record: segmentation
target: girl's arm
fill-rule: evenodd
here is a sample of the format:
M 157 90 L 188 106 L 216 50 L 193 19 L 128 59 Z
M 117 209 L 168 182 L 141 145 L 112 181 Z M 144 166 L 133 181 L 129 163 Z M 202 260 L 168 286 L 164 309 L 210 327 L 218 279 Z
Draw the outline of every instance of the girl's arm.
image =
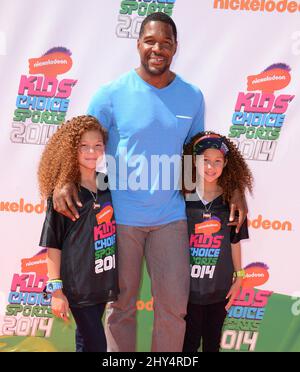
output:
M 69 304 L 67 299 L 63 293 L 64 292 L 60 289 L 52 293 L 51 308 L 54 315 L 61 318 L 66 321 L 68 321 L 69 315 Z M 58 279 L 60 278 L 61 254 L 61 250 L 54 248 L 48 248 L 47 256 L 47 260 L 48 274 L 49 280 Z
M 233 262 L 234 270 L 236 272 L 241 270 L 242 269 L 241 256 L 241 245 L 239 241 L 238 243 L 232 244 L 231 245 L 232 258 Z
M 235 277 L 232 285 L 226 297 L 227 300 L 228 298 L 228 302 L 225 308 L 228 311 L 232 304 L 241 287 L 242 282 L 243 278 L 241 277 Z M 242 270 L 241 255 L 241 245 L 239 241 L 238 243 L 232 244 L 231 245 L 232 257 L 234 269 L 235 272 Z
M 60 278 L 61 255 L 61 250 L 54 248 L 48 248 L 47 253 L 47 260 L 48 274 L 49 280 L 58 279 Z

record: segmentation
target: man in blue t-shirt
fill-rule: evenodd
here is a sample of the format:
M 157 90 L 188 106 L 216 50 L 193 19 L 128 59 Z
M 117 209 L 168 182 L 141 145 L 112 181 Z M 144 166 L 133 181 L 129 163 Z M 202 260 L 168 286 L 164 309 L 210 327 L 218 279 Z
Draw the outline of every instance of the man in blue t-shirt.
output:
M 95 116 L 108 131 L 107 158 L 116 160 L 113 167 L 108 161 L 108 173 L 116 219 L 119 251 L 118 261 L 120 293 L 118 300 L 107 309 L 107 323 L 106 332 L 108 344 L 108 351 L 119 351 L 126 352 L 135 351 L 136 343 L 136 302 L 140 285 L 142 260 L 144 256 L 151 281 L 151 287 L 154 303 L 154 320 L 152 344 L 152 351 L 167 352 L 181 352 L 184 340 L 186 307 L 189 294 L 189 249 L 184 199 L 178 189 L 180 162 L 183 144 L 198 132 L 203 130 L 204 102 L 201 91 L 185 81 L 169 69 L 177 48 L 177 34 L 176 25 L 170 17 L 163 13 L 155 13 L 143 19 L 137 44 L 141 62 L 139 67 L 123 75 L 118 79 L 102 87 L 93 98 L 88 109 L 89 114 Z M 56 210 L 74 219 L 78 214 L 74 206 L 72 198 L 81 206 L 74 185 L 65 186 L 54 191 L 54 205 Z M 241 211 L 245 212 L 242 201 Z M 243 220 L 243 212 L 239 216 Z

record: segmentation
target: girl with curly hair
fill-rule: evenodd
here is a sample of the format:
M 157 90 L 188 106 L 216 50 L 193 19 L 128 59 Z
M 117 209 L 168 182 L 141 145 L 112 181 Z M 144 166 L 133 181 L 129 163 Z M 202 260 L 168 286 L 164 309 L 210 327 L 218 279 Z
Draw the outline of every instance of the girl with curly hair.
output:
M 76 351 L 107 351 L 106 340 L 101 319 L 107 302 L 116 300 L 118 292 L 118 281 L 116 263 L 116 257 L 117 251 L 115 222 L 110 192 L 108 189 L 100 191 L 96 185 L 96 163 L 103 160 L 107 136 L 107 132 L 93 116 L 79 116 L 73 118 L 62 125 L 49 141 L 41 157 L 38 172 L 38 178 L 40 190 L 42 197 L 47 198 L 47 210 L 40 241 L 40 246 L 47 247 L 48 280 L 45 292 L 52 296 L 51 305 L 53 314 L 67 322 L 70 308 L 77 326 L 76 335 Z M 76 184 L 82 205 L 80 209 L 79 218 L 73 221 L 54 210 L 52 196 L 55 185 L 63 185 L 71 181 Z
M 242 269 L 240 240 L 248 238 L 247 222 L 245 220 L 238 233 L 235 227 L 228 224 L 230 212 L 229 203 L 233 193 L 238 190 L 243 196 L 247 188 L 252 193 L 252 175 L 245 161 L 235 145 L 226 138 L 213 132 L 201 132 L 192 138 L 190 142 L 185 146 L 183 154 L 183 192 L 185 196 L 189 236 L 191 278 L 190 293 L 186 319 L 186 331 L 183 351 L 190 352 L 197 352 L 202 339 L 202 351 L 207 352 L 219 352 L 222 327 L 226 316 L 226 312 L 230 307 L 239 291 L 245 273 Z M 192 160 L 191 165 L 188 169 L 188 159 Z

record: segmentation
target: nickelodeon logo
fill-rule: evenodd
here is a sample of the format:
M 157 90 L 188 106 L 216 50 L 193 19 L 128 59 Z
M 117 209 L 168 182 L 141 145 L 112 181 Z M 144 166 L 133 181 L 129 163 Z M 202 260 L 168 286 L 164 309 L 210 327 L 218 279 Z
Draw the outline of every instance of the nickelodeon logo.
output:
M 255 229 L 273 230 L 278 231 L 278 230 L 285 231 L 292 231 L 292 223 L 289 221 L 283 221 L 276 220 L 272 221 L 268 219 L 264 219 L 261 214 L 256 219 L 250 220 L 252 219 L 248 219 L 248 226 Z
M 256 75 L 248 76 L 247 81 L 247 90 L 250 91 L 260 90 L 264 93 L 274 93 L 275 90 L 280 90 L 284 88 L 290 84 L 291 78 L 290 72 L 291 68 L 287 64 L 281 63 L 275 63 L 268 67 L 262 72 Z
M 45 249 L 43 249 L 36 255 L 30 258 L 23 258 L 21 261 L 21 272 L 24 273 L 34 272 L 41 275 L 47 275 L 47 254 Z
M 216 10 L 218 8 L 224 10 L 245 11 L 249 11 L 258 12 L 256 11 L 265 12 L 272 12 L 276 11 L 280 13 L 287 12 L 292 13 L 300 11 L 300 5 L 297 1 L 289 0 L 282 0 L 278 1 L 270 0 L 214 0 L 213 6 Z
M 102 224 L 103 223 L 108 223 L 111 221 L 113 214 L 113 210 L 112 206 L 108 205 L 100 212 L 96 215 L 96 217 L 98 225 Z
M 291 77 L 289 71 L 277 68 L 274 68 L 263 72 L 257 75 L 250 76 L 248 77 L 247 90 L 250 91 L 260 90 L 263 92 L 267 92 L 272 93 L 276 90 L 284 89 L 291 81 Z
M 73 63 L 71 57 L 71 52 L 65 48 L 61 47 L 55 47 L 46 52 L 44 55 L 38 58 L 33 58 L 29 59 L 29 74 L 42 74 L 47 77 L 56 78 L 58 74 L 63 74 L 67 72 L 71 69 Z
M 145 302 L 141 300 L 138 300 L 136 303 L 136 308 L 138 311 L 142 311 L 144 310 L 149 311 L 153 311 L 153 296 L 150 301 Z
M 25 202 L 25 201 L 22 197 L 18 202 L 14 201 L 15 202 L 0 201 L 0 212 L 4 212 L 23 213 L 34 213 L 41 214 L 45 212 L 46 210 L 46 206 L 44 201 L 43 199 L 40 203 L 34 204 Z
M 195 234 L 198 234 L 211 235 L 214 233 L 218 232 L 221 228 L 221 224 L 219 219 L 215 217 L 195 225 Z
M 262 285 L 268 281 L 269 277 L 268 267 L 265 263 L 255 262 L 257 263 L 252 263 L 246 266 L 244 270 L 245 270 L 245 276 L 242 282 L 242 287 L 247 288 L 251 288 L 256 287 Z

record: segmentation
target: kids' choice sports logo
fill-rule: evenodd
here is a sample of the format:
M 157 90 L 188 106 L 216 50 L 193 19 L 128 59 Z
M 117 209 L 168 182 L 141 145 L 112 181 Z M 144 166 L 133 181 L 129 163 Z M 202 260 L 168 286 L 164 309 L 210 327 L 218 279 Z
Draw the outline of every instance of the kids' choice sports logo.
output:
M 64 121 L 69 107 L 71 93 L 73 88 L 77 84 L 77 79 L 61 78 L 61 76 L 69 71 L 72 67 L 73 62 L 71 56 L 72 53 L 67 49 L 63 47 L 53 47 L 40 57 L 29 59 L 29 75 L 21 75 L 19 85 L 10 138 L 13 143 L 32 144 L 45 144 L 58 128 L 60 124 Z
M 206 275 L 209 279 L 213 279 L 217 263 L 221 253 L 221 246 L 224 236 L 219 233 L 221 229 L 221 221 L 218 217 L 214 216 L 206 219 L 203 222 L 195 224 L 193 233 L 191 234 L 189 242 L 190 256 L 190 270 L 192 278 L 204 278 Z
M 101 274 L 105 272 L 116 268 L 116 223 L 113 217 L 113 208 L 110 202 L 108 202 L 101 206 L 101 209 L 96 215 L 97 226 L 94 226 L 94 234 L 95 264 L 95 274 Z
M 259 328 L 261 323 L 264 318 L 266 307 L 273 291 L 262 290 L 255 288 L 266 283 L 269 278 L 268 266 L 264 263 L 256 262 L 248 265 L 244 268 L 245 272 L 245 278 L 243 279 L 242 286 L 232 305 L 229 310 L 226 318 L 224 324 L 223 332 L 221 340 L 221 348 L 224 350 L 247 351 L 255 351 L 255 349 L 259 335 Z
M 52 332 L 53 323 L 54 319 L 51 310 L 51 295 L 44 296 L 43 290 L 48 280 L 47 271 L 46 250 L 45 248 L 32 257 L 21 259 L 21 273 L 14 273 L 12 279 L 10 290 L 8 296 L 5 315 L 3 319 L 2 332 L 4 336 L 11 336 L 50 337 Z
M 274 159 L 275 152 L 282 128 L 286 123 L 286 114 L 290 104 L 296 95 L 286 93 L 282 95 L 276 91 L 284 89 L 288 86 L 291 80 L 290 67 L 283 63 L 277 63 L 270 66 L 260 73 L 253 75 L 247 77 L 247 92 L 239 92 L 232 117 L 232 123 L 228 135 L 239 148 L 245 158 L 249 160 L 270 161 Z
M 130 1 L 126 0 L 122 0 L 120 4 L 117 27 L 116 28 L 116 33 L 117 37 L 122 38 L 132 38 L 137 39 L 140 31 L 141 24 L 144 18 L 150 14 L 157 12 L 161 12 L 165 13 L 171 17 L 172 16 L 174 7 L 176 0 L 136 0 Z

